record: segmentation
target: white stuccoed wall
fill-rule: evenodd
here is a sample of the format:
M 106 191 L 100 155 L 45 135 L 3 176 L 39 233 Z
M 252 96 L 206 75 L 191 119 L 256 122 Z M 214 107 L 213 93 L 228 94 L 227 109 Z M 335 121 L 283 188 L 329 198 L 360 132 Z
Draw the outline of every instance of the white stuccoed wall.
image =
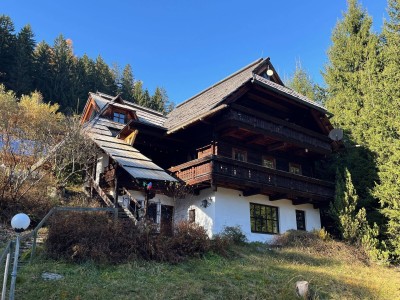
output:
M 205 228 L 209 236 L 212 237 L 215 217 L 215 193 L 210 189 L 206 189 L 201 191 L 199 195 L 187 195 L 185 199 L 177 199 L 175 204 L 174 213 L 174 219 L 176 223 L 182 220 L 188 220 L 188 211 L 195 208 L 195 219 L 196 223 L 197 223 Z M 201 201 L 210 198 L 211 205 L 206 208 L 201 207 Z
M 98 155 L 97 159 L 96 170 L 96 176 L 95 181 L 98 185 L 99 183 L 100 177 L 100 173 L 103 173 L 106 166 L 108 166 L 109 162 L 109 158 L 107 154 L 103 153 L 99 155 Z
M 244 197 L 241 191 L 223 188 L 220 188 L 215 192 L 210 189 L 202 190 L 199 195 L 187 195 L 185 199 L 173 199 L 164 195 L 157 194 L 150 202 L 161 202 L 161 204 L 174 206 L 174 222 L 188 219 L 188 211 L 195 208 L 195 214 L 196 222 L 205 228 L 210 237 L 224 230 L 224 226 L 239 226 L 250 242 L 256 241 L 265 242 L 270 242 L 275 235 L 271 234 L 251 233 L 250 216 L 250 203 L 256 203 L 278 207 L 279 217 L 279 232 L 282 233 L 290 229 L 296 229 L 296 219 L 295 210 L 301 210 L 305 211 L 306 227 L 308 231 L 321 228 L 320 216 L 319 209 L 314 209 L 311 204 L 293 205 L 291 201 L 286 199 L 274 201 L 269 201 L 268 196 L 260 195 L 256 195 L 248 197 Z M 143 192 L 130 190 L 129 192 L 138 200 L 144 200 L 144 196 Z M 201 206 L 201 201 L 205 199 L 210 199 L 211 205 L 205 208 Z
M 314 209 L 311 204 L 293 205 L 291 201 L 286 199 L 274 201 L 269 201 L 268 196 L 260 195 L 256 195 L 248 197 L 244 197 L 241 191 L 223 188 L 219 188 L 215 195 L 215 221 L 213 229 L 213 234 L 220 232 L 227 226 L 240 226 L 243 232 L 247 237 L 250 242 L 256 241 L 265 242 L 271 241 L 275 235 L 271 234 L 251 233 L 250 216 L 250 202 L 278 207 L 279 217 L 279 232 L 282 233 L 290 229 L 296 229 L 296 219 L 295 210 L 304 210 L 305 214 L 307 231 L 321 228 L 319 209 Z

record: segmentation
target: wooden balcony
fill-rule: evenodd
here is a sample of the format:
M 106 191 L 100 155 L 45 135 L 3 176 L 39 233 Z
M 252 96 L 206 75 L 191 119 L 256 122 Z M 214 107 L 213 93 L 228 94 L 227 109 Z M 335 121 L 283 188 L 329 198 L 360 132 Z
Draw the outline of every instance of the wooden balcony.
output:
M 262 194 L 269 195 L 271 200 L 276 200 L 284 198 L 292 199 L 294 204 L 309 203 L 316 203 L 327 202 L 333 199 L 334 191 L 334 184 L 314 178 L 298 175 L 283 171 L 269 168 L 220 156 L 211 155 L 206 157 L 200 158 L 169 169 L 176 176 L 191 185 L 198 184 L 214 185 L 237 189 L 243 191 L 245 197 L 256 194 Z
M 286 142 L 305 148 L 311 149 L 316 152 L 324 154 L 327 154 L 331 152 L 331 148 L 330 141 L 328 137 L 310 130 L 301 127 L 295 124 L 282 120 L 239 106 L 236 106 L 221 117 L 221 127 L 228 126 L 242 128 L 246 130 L 272 138 L 278 141 Z

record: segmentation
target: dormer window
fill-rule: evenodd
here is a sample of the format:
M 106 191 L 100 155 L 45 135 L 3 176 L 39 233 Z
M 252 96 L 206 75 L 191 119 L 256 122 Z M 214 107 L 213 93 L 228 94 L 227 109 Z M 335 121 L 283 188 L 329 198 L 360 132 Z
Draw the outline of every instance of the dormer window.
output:
M 113 121 L 116 122 L 120 123 L 125 124 L 125 117 L 126 117 L 124 113 L 114 112 L 113 115 Z

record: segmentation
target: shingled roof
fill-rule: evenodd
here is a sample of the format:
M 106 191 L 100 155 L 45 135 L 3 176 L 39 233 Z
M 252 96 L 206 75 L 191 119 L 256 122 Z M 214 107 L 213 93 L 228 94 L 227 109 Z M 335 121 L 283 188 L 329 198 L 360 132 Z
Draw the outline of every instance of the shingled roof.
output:
M 89 123 L 88 123 L 84 129 L 84 133 L 100 148 L 113 159 L 134 178 L 143 179 L 147 179 L 173 182 L 177 180 L 171 176 L 163 169 L 157 165 L 131 145 L 122 140 L 114 137 L 109 127 L 110 125 L 109 120 L 102 118 L 98 116 Z
M 247 82 L 252 79 L 253 71 L 256 68 L 266 60 L 262 59 L 259 59 L 240 70 L 208 88 L 177 106 L 172 112 L 167 115 L 167 119 L 164 125 L 168 130 L 172 130 L 176 127 L 178 127 L 194 118 L 204 114 L 214 108 L 230 94 L 237 90 Z
M 170 134 L 185 125 L 194 122 L 198 119 L 224 108 L 225 106 L 220 105 L 227 97 L 250 81 L 275 91 L 288 97 L 295 101 L 299 102 L 327 114 L 327 111 L 324 107 L 291 89 L 284 86 L 276 72 L 275 80 L 280 83 L 276 83 L 259 75 L 260 69 L 266 67 L 262 65 L 268 63 L 268 67 L 275 71 L 268 58 L 257 60 L 240 70 L 201 92 L 177 106 L 168 116 L 164 124 Z

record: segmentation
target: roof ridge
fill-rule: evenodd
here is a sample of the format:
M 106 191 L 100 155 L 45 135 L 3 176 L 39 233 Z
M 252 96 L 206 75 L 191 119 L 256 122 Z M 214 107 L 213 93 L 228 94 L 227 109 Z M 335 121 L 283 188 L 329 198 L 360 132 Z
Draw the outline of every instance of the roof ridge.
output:
M 138 104 L 131 102 L 127 100 L 123 100 L 124 102 L 124 104 L 134 107 L 139 108 L 143 110 L 154 114 L 165 118 L 165 116 L 160 112 L 147 107 L 142 106 Z
M 259 59 L 253 62 L 237 71 L 229 75 L 211 86 L 201 91 L 195 95 L 176 106 L 175 109 L 178 108 L 187 103 L 211 89 L 217 86 L 231 78 L 242 72 L 247 69 L 248 69 L 254 65 L 259 63 L 265 59 L 263 58 L 259 58 Z

